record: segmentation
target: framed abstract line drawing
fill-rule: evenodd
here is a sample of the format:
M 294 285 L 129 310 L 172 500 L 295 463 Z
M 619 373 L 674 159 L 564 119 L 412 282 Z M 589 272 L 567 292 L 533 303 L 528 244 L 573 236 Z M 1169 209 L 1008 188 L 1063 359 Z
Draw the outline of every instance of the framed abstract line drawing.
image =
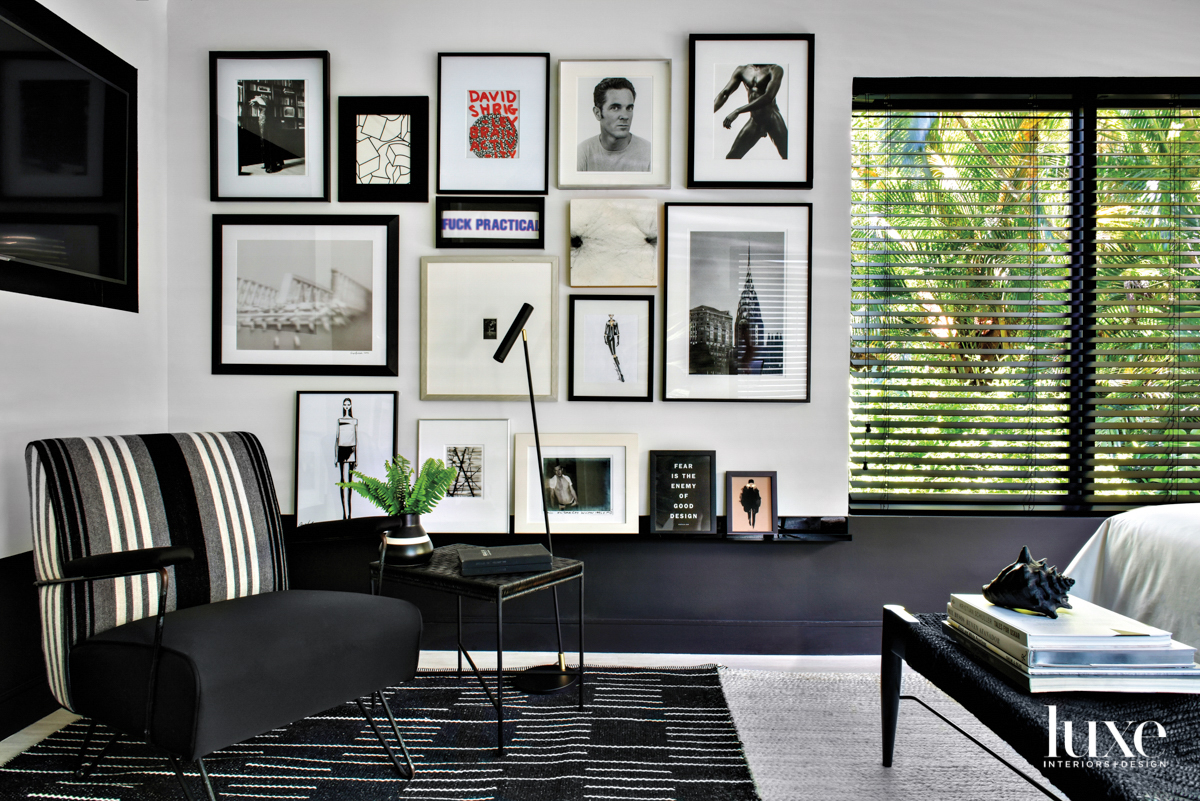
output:
M 777 473 L 773 471 L 726 471 L 726 536 L 748 538 L 772 536 L 778 531 Z
M 545 434 L 540 437 L 549 521 L 553 533 L 638 533 L 638 438 L 636 434 Z M 514 440 L 514 533 L 544 533 L 545 529 L 534 434 L 516 434 Z
M 669 450 L 651 450 L 649 454 L 651 532 L 656 533 L 715 536 L 718 532 L 716 518 L 716 482 L 715 451 Z
M 654 306 L 654 295 L 571 295 L 569 302 L 568 401 L 652 401 Z
M 398 375 L 398 217 L 385 215 L 213 215 L 213 374 Z
M 209 55 L 210 95 L 210 200 L 261 201 L 265 200 L 330 201 L 330 134 L 329 52 L 325 51 L 212 51 Z
M 385 481 L 383 464 L 395 456 L 397 449 L 397 391 L 298 391 L 296 403 L 296 438 L 294 496 L 297 525 L 324 521 L 379 516 L 381 511 L 353 491 L 337 487 L 337 482 L 351 481 L 350 471 L 357 471 Z
M 688 188 L 749 188 L 812 189 L 812 163 L 814 34 L 692 34 L 689 39 L 690 55 L 688 157 Z
M 338 200 L 353 202 L 428 202 L 429 156 L 429 98 L 424 96 L 371 97 L 343 96 L 338 98 Z
M 512 248 L 545 249 L 545 239 L 543 223 L 545 214 L 545 197 L 518 197 L 514 198 L 438 196 L 435 203 L 435 248 Z
M 525 256 L 457 257 L 421 257 L 421 341 L 420 400 L 528 400 L 528 386 L 521 346 L 514 349 L 503 364 L 492 358 L 503 336 L 526 302 L 535 308 L 526 325 L 535 398 L 542 400 L 557 399 L 558 263 L 556 256 Z
M 418 421 L 418 463 L 422 465 L 427 458 L 439 459 L 459 470 L 454 483 L 432 513 L 422 516 L 422 525 L 431 532 L 508 533 L 510 526 L 510 422 L 506 419 L 424 419 Z
M 550 57 L 548 53 L 438 53 L 438 163 L 437 192 L 443 194 L 546 194 L 548 190 L 549 74 Z
M 559 60 L 559 188 L 608 188 L 647 187 L 670 188 L 670 110 L 671 60 L 599 61 Z
M 811 204 L 758 204 L 666 203 L 665 234 L 666 248 L 663 379 L 664 401 L 756 401 L 805 402 L 809 400 Z

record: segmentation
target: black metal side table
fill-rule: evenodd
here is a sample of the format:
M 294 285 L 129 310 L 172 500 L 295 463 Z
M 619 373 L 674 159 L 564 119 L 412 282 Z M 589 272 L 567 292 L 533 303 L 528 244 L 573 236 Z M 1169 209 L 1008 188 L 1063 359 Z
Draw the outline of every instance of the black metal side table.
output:
M 499 754 L 504 755 L 503 722 L 503 603 L 510 600 L 571 581 L 579 582 L 579 664 L 577 669 L 579 709 L 584 709 L 584 571 L 582 561 L 553 557 L 551 569 L 542 572 L 476 576 L 462 576 L 458 550 L 477 546 L 454 544 L 434 549 L 430 563 L 420 566 L 384 565 L 381 576 L 379 560 L 369 563 L 372 595 L 380 593 L 383 582 L 395 582 L 447 592 L 457 596 L 458 675 L 462 676 L 464 655 L 497 713 L 497 739 Z M 496 603 L 497 651 L 495 695 L 463 644 L 462 619 L 462 601 L 464 597 Z

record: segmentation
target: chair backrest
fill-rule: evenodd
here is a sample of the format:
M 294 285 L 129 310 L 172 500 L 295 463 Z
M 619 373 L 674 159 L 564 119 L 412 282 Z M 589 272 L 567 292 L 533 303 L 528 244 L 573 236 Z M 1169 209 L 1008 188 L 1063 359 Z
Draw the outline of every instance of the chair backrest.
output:
M 115 436 L 40 440 L 27 445 L 26 456 L 30 492 L 35 569 L 38 579 L 60 578 L 64 563 L 84 556 L 166 545 L 189 546 L 195 551 L 195 560 L 172 568 L 168 611 L 286 588 L 286 569 L 280 521 L 273 483 L 261 444 L 254 435 L 242 432 Z M 40 589 L 43 647 L 51 690 L 62 705 L 72 709 L 67 671 L 69 650 L 75 643 L 120 625 L 158 613 L 158 579 L 152 574 L 128 578 L 47 586 Z

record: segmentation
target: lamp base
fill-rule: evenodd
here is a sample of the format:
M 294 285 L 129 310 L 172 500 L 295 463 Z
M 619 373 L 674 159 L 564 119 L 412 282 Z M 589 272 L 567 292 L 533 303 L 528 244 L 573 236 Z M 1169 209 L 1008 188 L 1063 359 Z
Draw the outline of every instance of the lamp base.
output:
M 557 665 L 544 665 L 534 667 L 512 674 L 512 682 L 514 687 L 527 694 L 550 694 L 564 690 L 574 685 L 578 681 L 578 677 L 575 673 L 566 672 Z

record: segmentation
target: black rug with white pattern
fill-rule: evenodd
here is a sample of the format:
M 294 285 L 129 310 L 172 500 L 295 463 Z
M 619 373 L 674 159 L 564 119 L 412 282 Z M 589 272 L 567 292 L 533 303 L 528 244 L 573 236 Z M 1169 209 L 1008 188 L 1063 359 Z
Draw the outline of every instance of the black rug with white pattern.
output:
M 394 798 L 415 801 L 752 801 L 759 799 L 714 666 L 694 668 L 589 668 L 584 710 L 579 710 L 575 689 L 544 696 L 526 696 L 505 688 L 507 755 L 497 757 L 495 711 L 472 675 L 460 678 L 453 672 L 422 672 L 411 684 L 394 689 L 388 696 L 418 771 L 414 779 L 402 787 L 372 730 L 352 702 L 220 751 L 206 760 L 215 787 L 223 799 L 360 800 Z M 73 777 L 87 722 L 78 721 L 0 767 L 0 799 L 108 799 L 122 801 L 185 798 L 167 763 L 147 747 L 121 741 L 88 780 Z M 194 792 L 201 792 L 198 774 L 188 770 Z

